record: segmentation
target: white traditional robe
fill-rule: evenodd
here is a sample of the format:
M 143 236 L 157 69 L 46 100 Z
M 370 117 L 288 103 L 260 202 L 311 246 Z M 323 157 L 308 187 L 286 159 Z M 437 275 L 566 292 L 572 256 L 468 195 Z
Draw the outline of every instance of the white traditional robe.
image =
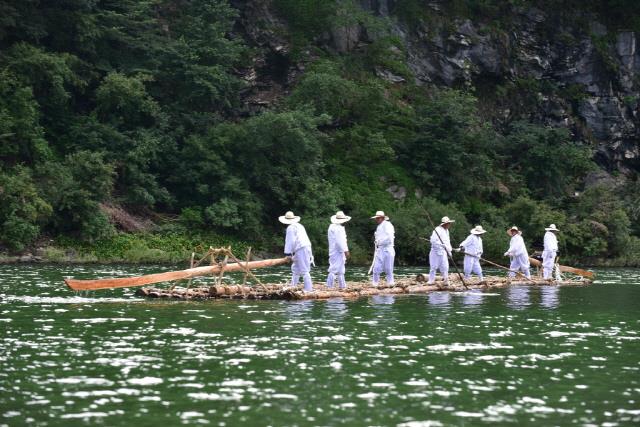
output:
M 470 278 L 472 272 L 478 275 L 481 281 L 483 279 L 483 275 L 480 263 L 480 258 L 483 253 L 483 247 L 482 238 L 478 235 L 472 233 L 462 242 L 461 242 L 459 246 L 464 248 L 465 255 L 464 260 L 464 272 L 465 278 Z
M 543 260 L 543 275 L 544 279 L 551 279 L 554 267 L 558 249 L 558 243 L 556 235 L 552 231 L 547 231 L 544 236 L 544 249 L 542 254 Z
M 286 230 L 285 246 L 284 251 L 285 254 L 292 254 L 292 278 L 291 285 L 296 287 L 300 276 L 302 276 L 304 281 L 304 290 L 310 293 L 313 289 L 310 273 L 311 265 L 313 262 L 313 258 L 310 240 L 303 225 L 299 223 L 289 224 Z
M 509 277 L 515 277 L 517 271 L 522 271 L 525 275 L 525 277 L 530 278 L 530 265 L 527 250 L 523 239 L 520 234 L 515 234 L 510 241 L 510 246 L 506 254 L 511 258 L 510 268 Z
M 434 229 L 430 238 L 431 248 L 429 256 L 430 271 L 428 283 L 432 285 L 435 281 L 436 272 L 438 269 L 441 273 L 445 282 L 448 283 L 448 273 L 449 267 L 448 256 L 451 254 L 452 248 L 450 241 L 449 231 L 441 226 L 439 226 Z
M 394 226 L 387 220 L 384 220 L 378 225 L 374 235 L 375 237 L 376 249 L 373 268 L 372 270 L 373 274 L 372 281 L 373 285 L 377 286 L 379 282 L 381 273 L 385 272 L 387 285 L 394 285 L 393 269 L 395 254 L 394 244 L 395 234 Z
M 328 229 L 329 269 L 328 267 L 327 287 L 333 287 L 335 279 L 338 278 L 339 288 L 342 289 L 346 288 L 346 283 L 344 275 L 345 271 L 346 252 L 348 252 L 347 239 L 345 227 L 340 224 L 331 224 Z

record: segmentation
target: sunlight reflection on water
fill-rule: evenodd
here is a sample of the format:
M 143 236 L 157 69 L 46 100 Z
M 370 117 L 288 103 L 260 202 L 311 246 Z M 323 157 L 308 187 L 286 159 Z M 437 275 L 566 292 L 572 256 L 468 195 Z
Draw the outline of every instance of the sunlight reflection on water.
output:
M 166 267 L 0 266 L 0 418 L 4 424 L 61 425 L 77 419 L 109 425 L 230 423 L 259 425 L 320 424 L 431 425 L 512 423 L 517 425 L 564 424 L 637 424 L 640 420 L 640 272 L 636 270 L 607 270 L 599 272 L 599 282 L 589 287 L 518 286 L 498 291 L 439 292 L 413 296 L 384 295 L 354 300 L 334 299 L 323 301 L 206 301 L 202 302 L 146 301 L 133 296 L 134 288 L 74 295 L 63 286 L 62 277 L 144 274 L 171 269 Z M 287 268 L 264 276 L 268 282 L 288 280 Z M 323 281 L 324 267 L 314 271 L 314 280 Z M 362 268 L 348 278 L 365 277 Z M 415 274 L 416 269 L 399 270 L 399 274 Z M 228 280 L 241 281 L 243 276 L 234 276 Z

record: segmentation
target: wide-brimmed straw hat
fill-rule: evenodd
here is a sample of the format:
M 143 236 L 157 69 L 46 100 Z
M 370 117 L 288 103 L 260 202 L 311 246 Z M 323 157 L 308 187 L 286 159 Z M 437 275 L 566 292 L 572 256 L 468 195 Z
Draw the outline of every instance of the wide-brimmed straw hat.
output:
M 518 229 L 518 227 L 514 225 L 515 226 L 513 226 L 506 230 L 509 235 L 510 233 L 510 231 L 515 231 L 519 234 L 522 234 L 522 231 Z
M 455 222 L 455 220 L 451 220 L 448 216 L 443 216 L 445 217 L 442 217 L 440 225 L 445 225 L 443 224 L 451 223 Z
M 481 225 L 478 225 L 469 231 L 473 234 L 478 235 L 486 233 L 486 232 Z
M 352 217 L 345 215 L 343 211 L 338 211 L 335 215 L 331 216 L 331 223 L 336 224 L 341 224 L 349 221 Z
M 550 226 L 544 229 L 547 231 L 559 231 L 561 230 L 557 229 L 555 224 L 550 224 Z
M 386 219 L 387 221 L 389 218 L 389 217 L 385 215 L 384 211 L 376 211 L 376 214 L 370 218 L 372 219 L 376 219 L 374 218 L 382 217 Z
M 299 222 L 301 218 L 300 216 L 295 216 L 293 212 L 292 211 L 288 211 L 285 215 L 281 216 L 278 218 L 281 223 L 286 224 L 291 224 Z

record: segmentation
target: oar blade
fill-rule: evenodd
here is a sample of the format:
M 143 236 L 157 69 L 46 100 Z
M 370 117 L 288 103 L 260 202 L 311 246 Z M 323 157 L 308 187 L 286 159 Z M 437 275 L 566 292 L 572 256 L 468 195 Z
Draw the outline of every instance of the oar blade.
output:
M 594 273 L 590 271 L 585 270 L 567 266 L 562 266 L 561 264 L 560 268 L 560 272 L 567 272 L 589 278 L 593 278 L 594 277 Z
M 590 271 L 585 270 L 569 266 L 560 265 L 560 271 L 563 272 L 573 273 L 574 274 L 589 278 L 594 278 L 594 273 Z M 534 258 L 529 258 L 531 265 L 538 267 L 542 267 L 542 262 Z
M 91 280 L 64 279 L 69 288 L 76 291 L 89 290 L 97 290 L 117 288 L 134 287 L 168 281 L 178 280 L 189 277 L 187 270 L 182 271 L 176 271 L 164 273 L 153 274 L 144 276 L 120 278 L 101 279 Z

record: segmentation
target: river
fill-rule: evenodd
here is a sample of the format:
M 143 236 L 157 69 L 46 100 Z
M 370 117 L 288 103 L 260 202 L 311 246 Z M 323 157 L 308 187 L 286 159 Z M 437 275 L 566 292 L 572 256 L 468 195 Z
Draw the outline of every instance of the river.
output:
M 491 292 L 435 293 L 424 295 L 299 302 L 269 301 L 227 301 L 181 302 L 139 299 L 132 288 L 76 294 L 64 287 L 63 277 L 89 278 L 131 275 L 163 271 L 168 267 L 0 265 L 0 426 L 59 426 L 80 425 L 136 426 L 213 425 L 391 425 L 414 426 L 483 425 L 640 425 L 640 269 L 597 269 L 597 283 L 582 287 L 514 287 Z M 286 269 L 277 269 L 260 276 L 272 282 L 285 280 Z M 365 269 L 352 268 L 348 279 L 364 278 Z M 314 270 L 314 280 L 323 279 L 324 267 Z M 417 269 L 400 268 L 397 274 L 414 274 Z

